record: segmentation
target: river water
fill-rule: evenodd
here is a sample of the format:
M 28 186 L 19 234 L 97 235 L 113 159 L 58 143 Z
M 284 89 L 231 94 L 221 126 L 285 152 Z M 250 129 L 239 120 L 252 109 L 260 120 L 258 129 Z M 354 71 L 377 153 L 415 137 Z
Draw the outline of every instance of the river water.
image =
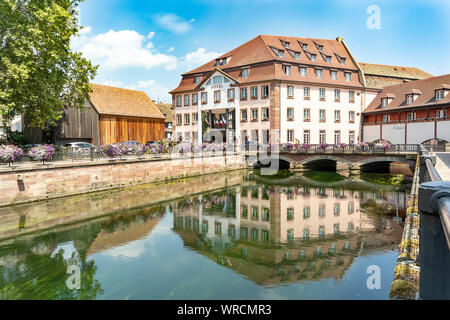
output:
M 409 185 L 399 183 L 400 177 L 379 174 L 345 177 L 330 172 L 312 172 L 285 177 L 268 178 L 245 172 L 233 172 L 108 192 L 79 196 L 0 209 L 0 299 L 388 299 L 402 233 L 409 191 Z

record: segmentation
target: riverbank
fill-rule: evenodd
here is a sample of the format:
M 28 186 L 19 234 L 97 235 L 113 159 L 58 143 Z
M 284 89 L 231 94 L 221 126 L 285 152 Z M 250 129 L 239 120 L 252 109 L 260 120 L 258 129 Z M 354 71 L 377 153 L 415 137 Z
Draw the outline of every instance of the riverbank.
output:
M 164 158 L 160 159 L 131 159 L 111 161 L 106 160 L 93 162 L 63 163 L 48 164 L 46 165 L 12 168 L 0 171 L 0 207 L 20 204 L 37 201 L 101 191 L 105 191 L 138 185 L 217 173 L 244 169 L 246 165 L 244 157 L 236 154 L 228 154 L 217 156 Z

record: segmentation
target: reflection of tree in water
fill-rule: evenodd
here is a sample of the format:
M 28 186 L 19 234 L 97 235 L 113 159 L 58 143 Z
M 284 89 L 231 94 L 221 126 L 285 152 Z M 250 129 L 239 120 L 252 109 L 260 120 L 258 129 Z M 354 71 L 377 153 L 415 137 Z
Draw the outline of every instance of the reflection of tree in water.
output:
M 17 238 L 11 243 L 0 247 L 0 299 L 18 300 L 23 299 L 68 300 L 87 300 L 96 299 L 98 295 L 104 294 L 99 281 L 95 279 L 97 268 L 94 260 L 87 259 L 89 249 L 96 238 L 102 231 L 111 233 L 129 228 L 132 223 L 143 224 L 149 219 L 154 219 L 161 216 L 164 212 L 165 208 L 159 206 L 155 207 L 138 209 L 128 213 L 119 214 L 73 227 L 65 230 L 21 239 Z M 75 265 L 80 268 L 81 284 L 81 290 L 67 288 L 66 281 L 71 275 L 67 273 L 69 265 Z M 65 258 L 63 250 L 56 251 L 58 245 L 72 243 L 75 250 L 69 258 Z

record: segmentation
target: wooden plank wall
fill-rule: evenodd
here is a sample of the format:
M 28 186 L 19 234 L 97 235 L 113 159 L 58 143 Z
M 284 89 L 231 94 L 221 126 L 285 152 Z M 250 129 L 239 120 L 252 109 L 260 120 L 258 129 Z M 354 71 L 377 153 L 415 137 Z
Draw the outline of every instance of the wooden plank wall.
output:
M 100 137 L 99 116 L 96 110 L 92 107 L 88 101 L 85 103 L 85 111 L 82 112 L 79 108 L 69 107 L 64 108 L 63 118 L 59 120 L 55 138 L 58 140 L 63 139 L 67 139 L 73 141 L 77 140 L 85 141 L 88 139 L 95 145 L 100 145 Z
M 101 115 L 100 120 L 101 144 L 108 144 L 129 141 L 137 141 L 143 144 L 150 141 L 160 140 L 164 138 L 165 130 L 165 126 L 164 119 L 117 116 Z

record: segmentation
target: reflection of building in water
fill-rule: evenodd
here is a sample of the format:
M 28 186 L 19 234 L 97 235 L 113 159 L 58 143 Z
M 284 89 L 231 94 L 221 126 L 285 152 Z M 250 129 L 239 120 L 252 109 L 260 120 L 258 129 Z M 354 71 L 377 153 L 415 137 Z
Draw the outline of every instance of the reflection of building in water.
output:
M 361 202 L 368 206 L 372 203 L 361 197 L 361 192 L 339 189 L 297 187 L 259 186 L 248 186 L 190 199 L 175 209 L 175 228 L 187 245 L 192 247 L 221 264 L 227 266 L 248 277 L 257 283 L 266 285 L 289 281 L 326 278 L 342 278 L 346 269 L 351 265 L 354 256 L 374 250 L 388 248 L 400 241 L 402 234 L 402 228 L 400 224 L 388 218 L 381 218 L 364 212 L 360 206 Z M 403 197 L 398 197 L 402 201 L 397 207 L 403 207 Z M 378 202 L 383 197 L 376 197 Z

